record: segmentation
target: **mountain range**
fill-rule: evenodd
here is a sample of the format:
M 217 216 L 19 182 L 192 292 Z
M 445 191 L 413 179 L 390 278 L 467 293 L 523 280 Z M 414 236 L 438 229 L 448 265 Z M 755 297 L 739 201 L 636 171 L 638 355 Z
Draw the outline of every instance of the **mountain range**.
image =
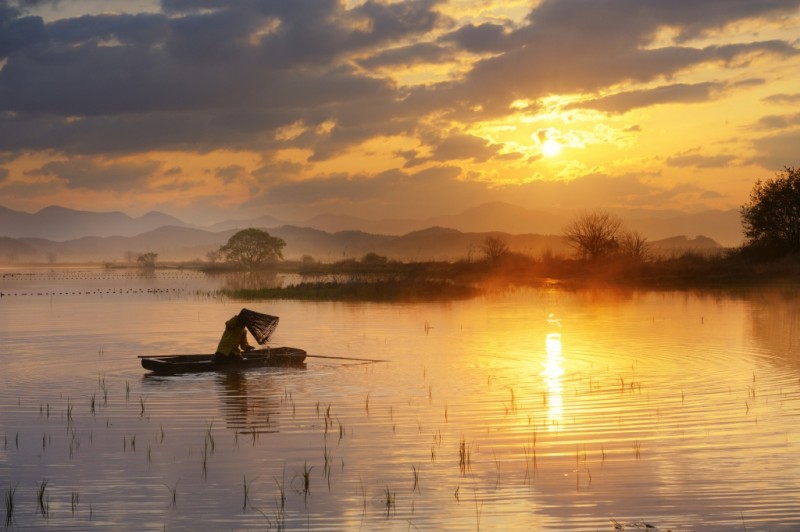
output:
M 453 215 L 420 220 L 406 219 L 367 220 L 341 215 L 322 215 L 300 223 L 290 223 L 267 215 L 252 219 L 230 220 L 205 227 L 196 226 L 160 212 L 151 212 L 139 217 L 132 217 L 120 212 L 87 212 L 52 206 L 32 214 L 0 207 L 0 261 L 119 261 L 149 251 L 159 253 L 159 260 L 185 260 L 204 259 L 207 253 L 224 244 L 236 230 L 248 227 L 259 227 L 287 241 L 284 256 L 292 260 L 307 255 L 326 262 L 348 258 L 358 258 L 371 251 L 397 260 L 452 260 L 478 256 L 481 243 L 489 232 L 500 235 L 512 250 L 536 256 L 548 253 L 564 255 L 572 252 L 560 233 L 568 218 L 501 203 L 490 203 Z M 653 248 L 663 251 L 710 250 L 741 243 L 741 230 L 737 211 L 707 211 L 696 214 L 649 212 L 627 212 L 626 228 L 638 230 L 649 239 Z

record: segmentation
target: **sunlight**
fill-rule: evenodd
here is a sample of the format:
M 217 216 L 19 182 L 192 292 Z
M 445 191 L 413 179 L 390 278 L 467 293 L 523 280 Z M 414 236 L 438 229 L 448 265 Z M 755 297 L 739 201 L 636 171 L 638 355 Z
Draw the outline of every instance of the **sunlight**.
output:
M 546 157 L 554 157 L 560 154 L 562 149 L 562 145 L 557 141 L 553 139 L 546 139 L 541 145 L 542 155 Z
M 543 364 L 544 368 L 541 374 L 544 380 L 547 396 L 548 428 L 557 430 L 559 424 L 563 415 L 563 387 L 561 379 L 564 374 L 562 352 L 561 335 L 558 333 L 549 333 L 546 337 L 546 351 L 547 357 Z

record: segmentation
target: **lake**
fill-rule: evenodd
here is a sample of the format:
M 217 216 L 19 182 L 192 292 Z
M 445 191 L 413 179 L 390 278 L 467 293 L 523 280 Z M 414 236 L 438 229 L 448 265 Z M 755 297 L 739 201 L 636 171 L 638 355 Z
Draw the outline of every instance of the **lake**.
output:
M 230 300 L 214 291 L 232 280 L 195 272 L 44 268 L 36 270 L 0 269 L 0 481 L 7 529 L 106 530 L 605 530 L 656 527 L 661 530 L 798 530 L 800 515 L 800 286 L 731 291 L 632 291 L 608 289 L 562 290 L 557 285 L 504 291 L 464 301 L 403 304 Z M 281 317 L 271 345 L 301 347 L 310 354 L 305 368 L 261 369 L 241 373 L 154 377 L 141 368 L 138 355 L 213 352 L 226 320 L 245 307 Z M 386 360 L 374 363 L 317 356 Z

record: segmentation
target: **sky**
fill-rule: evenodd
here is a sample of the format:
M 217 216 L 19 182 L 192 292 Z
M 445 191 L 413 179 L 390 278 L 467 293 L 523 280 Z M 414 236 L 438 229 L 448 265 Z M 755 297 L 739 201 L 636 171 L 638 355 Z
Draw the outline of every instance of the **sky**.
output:
M 156 209 L 198 224 L 268 215 L 296 222 L 326 212 L 372 219 L 417 218 L 458 213 L 483 203 L 502 201 L 541 211 L 737 209 L 747 201 L 755 181 L 772 178 L 785 166 L 800 166 L 800 0 L 413 0 L 398 2 L 375 0 L 0 0 L 0 206 L 32 213 L 51 204 L 91 211 L 123 211 L 135 217 Z

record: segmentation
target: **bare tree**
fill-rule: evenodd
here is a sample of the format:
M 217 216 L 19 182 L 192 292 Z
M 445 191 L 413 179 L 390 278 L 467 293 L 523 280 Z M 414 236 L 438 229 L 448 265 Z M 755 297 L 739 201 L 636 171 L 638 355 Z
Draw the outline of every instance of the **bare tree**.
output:
M 583 213 L 579 215 L 564 228 L 563 233 L 568 242 L 583 256 L 593 260 L 607 255 L 617 250 L 620 244 L 620 233 L 622 222 L 620 218 L 606 211 L 598 210 Z
M 639 231 L 629 231 L 623 233 L 619 239 L 620 250 L 625 256 L 642 261 L 646 259 L 649 253 L 650 246 L 646 238 Z
M 508 254 L 510 250 L 506 242 L 498 236 L 494 235 L 487 235 L 479 246 L 486 259 L 493 262 Z

